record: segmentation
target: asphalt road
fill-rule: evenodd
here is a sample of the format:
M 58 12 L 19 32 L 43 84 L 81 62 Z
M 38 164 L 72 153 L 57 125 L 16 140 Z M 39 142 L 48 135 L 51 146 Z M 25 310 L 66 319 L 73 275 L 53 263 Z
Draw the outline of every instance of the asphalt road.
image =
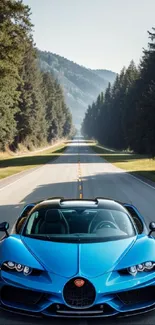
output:
M 106 162 L 90 149 L 87 143 L 79 139 L 76 139 L 69 144 L 65 153 L 56 160 L 41 167 L 11 177 L 4 180 L 0 181 L 0 221 L 8 221 L 12 227 L 23 206 L 27 203 L 36 201 L 45 198 L 55 196 L 62 196 L 66 198 L 93 198 L 99 196 L 116 199 L 123 202 L 132 203 L 138 208 L 145 218 L 147 223 L 155 219 L 155 188 L 132 176 Z M 142 324 L 151 325 L 155 324 L 155 311 L 144 315 L 122 319 L 80 320 L 69 319 L 63 320 L 53 319 L 45 320 L 35 319 L 23 316 L 18 316 L 10 313 L 0 312 L 0 325 L 31 324 L 51 324 L 55 325 L 62 324 L 88 325 L 112 324 L 123 324 L 127 325 L 131 324 L 135 325 Z

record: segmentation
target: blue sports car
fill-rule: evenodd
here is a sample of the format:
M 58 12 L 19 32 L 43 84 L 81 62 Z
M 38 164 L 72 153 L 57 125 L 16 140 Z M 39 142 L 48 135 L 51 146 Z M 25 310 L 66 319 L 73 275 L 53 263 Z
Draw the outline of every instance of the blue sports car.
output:
M 149 232 L 142 217 L 135 207 L 129 204 L 123 204 L 109 199 L 99 198 L 92 200 L 69 200 L 61 198 L 51 198 L 40 202 L 29 204 L 25 207 L 10 233 L 8 231 L 9 225 L 6 221 L 0 224 L 0 230 L 6 232 L 0 242 L 0 307 L 6 310 L 38 316 L 73 317 L 93 317 L 126 316 L 149 311 L 155 308 L 155 241 L 151 234 L 155 229 L 155 222 L 150 223 L 150 230 Z

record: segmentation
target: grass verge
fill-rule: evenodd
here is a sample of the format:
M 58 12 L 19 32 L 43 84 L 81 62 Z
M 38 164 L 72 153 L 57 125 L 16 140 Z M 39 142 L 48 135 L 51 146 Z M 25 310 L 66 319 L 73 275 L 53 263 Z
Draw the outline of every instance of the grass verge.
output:
M 154 182 L 155 182 L 155 160 L 145 155 L 141 155 L 129 153 L 114 151 L 116 152 L 111 152 L 111 151 L 95 143 L 91 145 L 91 148 L 100 156 L 117 167 L 125 170 L 135 176 L 140 176 L 144 178 L 146 178 Z
M 18 173 L 35 167 L 43 165 L 63 154 L 63 153 L 66 148 L 66 144 L 62 143 L 47 150 L 39 152 L 32 156 L 32 155 L 20 157 L 8 157 L 7 155 L 1 156 L 0 161 L 0 179 L 6 178 L 7 177 Z

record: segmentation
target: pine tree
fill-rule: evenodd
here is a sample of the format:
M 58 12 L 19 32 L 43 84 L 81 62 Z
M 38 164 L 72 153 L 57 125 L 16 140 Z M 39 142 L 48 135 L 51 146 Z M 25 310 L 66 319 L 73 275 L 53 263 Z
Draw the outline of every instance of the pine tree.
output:
M 28 6 L 24 6 L 21 1 L 1 0 L 0 3 L 0 77 L 1 75 L 0 82 L 0 148 L 3 149 L 13 141 L 14 137 L 17 132 L 16 126 L 15 115 L 18 110 L 18 102 L 20 94 L 17 88 L 21 81 L 19 75 L 19 68 L 21 64 L 24 53 L 25 40 L 31 29 L 31 25 L 29 17 L 30 15 L 30 10 Z
M 32 36 L 32 25 L 30 19 L 30 8 L 18 0 L 1 0 L 0 3 L 0 89 L 0 150 L 4 150 L 6 145 L 15 145 L 16 148 L 20 142 L 29 147 L 42 145 L 48 141 L 49 143 L 53 139 L 68 135 L 72 128 L 72 119 L 70 113 L 65 104 L 62 90 L 60 86 L 52 76 L 51 74 L 42 74 L 38 66 L 38 53 L 35 48 Z
M 19 87 L 20 95 L 19 107 L 19 111 L 16 116 L 18 135 L 16 138 L 17 143 L 21 142 L 30 147 L 33 146 L 39 146 L 45 142 L 47 138 L 47 128 L 45 114 L 45 105 L 44 98 L 42 92 L 42 77 L 37 65 L 35 50 L 33 47 L 33 43 L 29 42 L 26 49 L 20 74 L 22 81 Z

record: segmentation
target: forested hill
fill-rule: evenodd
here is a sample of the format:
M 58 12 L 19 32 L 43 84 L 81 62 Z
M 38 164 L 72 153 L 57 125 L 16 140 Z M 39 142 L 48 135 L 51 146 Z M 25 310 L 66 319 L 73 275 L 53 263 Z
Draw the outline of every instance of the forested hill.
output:
M 40 146 L 51 142 L 55 138 L 59 138 L 69 136 L 72 132 L 72 117 L 64 99 L 62 88 L 49 72 L 39 72 L 38 63 L 36 50 L 33 41 L 32 33 L 33 27 L 31 23 L 31 9 L 21 1 L 4 0 L 0 0 L 0 150 L 4 150 L 7 147 L 17 148 L 19 144 L 23 144 L 29 148 Z
M 112 82 L 116 79 L 116 75 L 114 72 L 106 70 L 94 70 L 88 69 L 62 57 L 58 55 L 48 52 L 38 51 L 39 55 L 39 60 L 40 66 L 42 71 L 52 72 L 59 82 L 63 87 L 66 100 L 68 106 L 72 112 L 73 120 L 76 125 L 81 123 L 84 117 L 85 112 L 89 104 L 93 103 L 92 102 L 100 92 L 105 90 L 107 86 L 109 81 Z
M 91 70 L 93 71 L 99 76 L 104 79 L 111 83 L 113 83 L 115 81 L 116 77 L 116 73 L 109 70 L 102 69 L 99 69 L 95 70 Z
M 140 153 L 150 154 L 155 158 L 155 28 L 153 28 L 152 32 L 148 32 L 149 37 L 148 48 L 143 51 L 143 55 L 139 66 L 137 68 L 132 60 L 128 67 L 122 69 L 121 73 L 117 76 L 116 80 L 112 86 L 109 84 L 104 95 L 101 93 L 93 104 L 88 107 L 82 126 L 82 131 L 85 136 L 96 138 L 101 143 L 107 147 L 111 147 L 120 150 L 124 149 L 129 149 L 135 152 Z

